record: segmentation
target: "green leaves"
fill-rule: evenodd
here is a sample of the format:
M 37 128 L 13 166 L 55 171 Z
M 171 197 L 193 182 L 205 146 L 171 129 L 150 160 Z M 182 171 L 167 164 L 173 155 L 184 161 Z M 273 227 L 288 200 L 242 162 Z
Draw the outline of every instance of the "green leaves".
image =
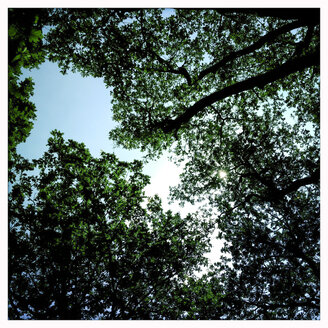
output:
M 28 177 L 26 182 L 33 193 L 25 194 L 23 180 L 15 183 L 9 196 L 10 200 L 9 220 L 10 224 L 10 276 L 9 280 L 11 319 L 18 319 L 23 315 L 28 315 L 34 319 L 85 319 L 90 318 L 119 319 L 136 318 L 134 319 L 162 318 L 165 312 L 169 319 L 176 311 L 174 304 L 168 301 L 166 292 L 181 282 L 182 277 L 191 276 L 206 260 L 202 254 L 209 250 L 208 243 L 209 226 L 195 215 L 184 219 L 170 212 L 164 213 L 159 198 L 150 199 L 146 210 L 141 205 L 144 200 L 142 189 L 150 179 L 141 173 L 142 167 L 141 163 L 136 161 L 131 163 L 120 162 L 114 155 L 103 152 L 100 158 L 93 158 L 83 144 L 71 140 L 65 141 L 62 133 L 54 131 L 48 141 L 49 150 L 42 157 L 34 162 L 40 174 Z M 26 282 L 25 304 L 19 300 L 22 294 L 17 278 Z M 48 301 L 39 304 L 38 297 L 40 292 Z M 27 243 L 23 250 L 17 245 Z
M 211 106 L 216 103 L 214 94 L 222 91 L 222 97 L 218 101 L 222 106 L 226 102 L 232 102 L 231 95 L 239 93 L 239 82 L 245 81 L 245 90 L 250 92 L 255 87 L 246 81 L 272 70 L 275 82 L 266 86 L 265 96 L 272 96 L 281 88 L 288 93 L 290 89 L 289 85 L 278 79 L 285 68 L 282 63 L 292 59 L 299 40 L 306 37 L 304 31 L 309 27 L 302 20 L 291 23 L 268 17 L 256 18 L 256 12 L 249 14 L 223 14 L 218 10 L 192 10 L 178 9 L 171 12 L 158 9 L 125 11 L 117 10 L 95 9 L 84 12 L 69 9 L 56 11 L 52 15 L 53 27 L 47 36 L 49 56 L 65 69 L 71 66 L 83 74 L 103 78 L 106 84 L 113 88 L 113 118 L 121 124 L 109 134 L 118 144 L 128 148 L 141 148 L 153 156 L 172 146 L 179 130 L 179 139 L 186 143 L 191 134 L 195 134 L 194 125 L 199 125 L 204 115 L 210 117 L 217 115 Z M 307 35 L 307 42 L 302 43 L 304 54 L 310 54 L 318 43 L 318 26 L 313 25 Z M 258 78 L 259 84 L 273 82 Z M 90 30 L 89 25 L 91 21 L 94 28 Z M 227 92 L 236 88 L 235 92 Z
M 272 10 L 207 9 L 203 10 L 178 9 L 174 10 L 150 9 L 50 9 L 47 23 L 52 27 L 46 37 L 46 46 L 41 48 L 40 12 L 10 11 L 13 18 L 9 25 L 9 90 L 10 96 L 9 149 L 13 152 L 10 162 L 22 176 L 12 190 L 11 225 L 11 316 L 17 317 L 20 308 L 29 316 L 40 318 L 169 319 L 311 319 L 319 317 L 319 162 L 320 150 L 319 127 L 319 25 L 317 14 Z M 111 90 L 113 118 L 119 124 L 109 135 L 120 147 L 138 148 L 147 153 L 147 158 L 156 158 L 165 150 L 171 150 L 176 161 L 185 165 L 180 184 L 170 190 L 172 199 L 192 203 L 205 201 L 201 218 L 191 215 L 184 219 L 170 212 L 164 213 L 157 197 L 148 201 L 146 210 L 141 204 L 145 198 L 142 189 L 150 180 L 141 173 L 141 162 L 121 163 L 113 155 L 104 153 L 96 160 L 82 144 L 65 140 L 57 130 L 49 140 L 49 151 L 32 165 L 14 154 L 15 146 L 27 137 L 35 109 L 27 100 L 33 90 L 31 81 L 17 82 L 21 67 L 34 67 L 44 59 L 45 48 L 49 59 L 58 63 L 64 73 L 71 68 L 85 76 L 101 77 Z M 211 248 L 207 237 L 215 225 L 224 244 L 221 260 L 210 267 L 207 274 L 198 279 L 191 274 L 207 263 L 202 254 Z M 40 177 L 29 178 L 23 171 L 33 169 L 34 164 L 40 169 Z M 37 301 L 38 289 L 43 289 L 46 296 L 54 305 Z M 57 236 L 45 237 L 53 229 Z M 220 170 L 226 171 L 228 176 L 220 177 Z M 28 271 L 33 280 L 23 275 Z
M 22 68 L 31 68 L 36 67 L 44 61 L 45 55 L 41 46 L 42 33 L 40 25 L 38 25 L 38 14 L 44 17 L 45 13 L 39 10 L 33 9 L 9 9 L 8 47 L 9 51 L 8 84 L 8 140 L 9 180 L 14 179 L 13 170 L 13 158 L 15 157 L 16 147 L 19 143 L 24 142 L 28 136 L 33 126 L 33 121 L 36 117 L 35 112 L 36 110 L 34 105 L 29 99 L 33 94 L 33 83 L 31 79 L 26 79 L 23 81 L 19 81 Z
M 32 29 L 32 30 L 29 37 L 29 42 L 36 43 L 43 37 L 42 32 L 43 31 L 39 30 Z
M 16 27 L 13 25 L 11 25 L 10 27 L 9 25 L 8 34 L 10 38 L 14 38 L 17 33 L 18 32 Z

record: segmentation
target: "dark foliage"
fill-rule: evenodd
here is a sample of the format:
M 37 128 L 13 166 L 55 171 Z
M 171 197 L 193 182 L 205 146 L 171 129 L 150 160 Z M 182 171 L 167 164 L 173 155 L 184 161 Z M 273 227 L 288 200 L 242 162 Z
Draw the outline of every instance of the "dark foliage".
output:
M 175 161 L 186 163 L 180 185 L 171 188 L 171 198 L 183 202 L 207 201 L 202 211 L 203 217 L 217 226 L 219 238 L 224 240 L 221 258 L 200 279 L 190 274 L 201 262 L 205 244 L 204 229 L 181 230 L 173 223 L 172 231 L 162 222 L 172 222 L 171 214 L 163 214 L 156 200 L 150 202 L 151 224 L 172 243 L 167 251 L 161 240 L 154 239 L 156 251 L 165 252 L 154 270 L 146 260 L 147 242 L 141 242 L 136 255 L 140 267 L 138 279 L 134 279 L 135 271 L 127 264 L 119 268 L 123 281 L 113 274 L 102 276 L 110 263 L 118 263 L 118 258 L 109 261 L 101 251 L 95 258 L 100 271 L 96 274 L 92 270 L 87 273 L 72 262 L 74 271 L 63 265 L 64 279 L 70 279 L 69 271 L 87 278 L 88 283 L 81 282 L 84 292 L 90 281 L 109 281 L 117 279 L 118 293 L 112 289 L 104 291 L 102 285 L 93 285 L 85 294 L 73 291 L 77 284 L 58 281 L 59 286 L 70 286 L 56 293 L 77 298 L 64 304 L 65 318 L 97 316 L 104 308 L 112 310 L 103 318 L 230 319 L 317 319 L 320 315 L 320 225 L 319 217 L 320 147 L 319 125 L 320 121 L 319 75 L 320 26 L 318 9 L 220 9 L 190 10 L 134 9 L 57 9 L 49 10 L 49 23 L 52 27 L 46 37 L 44 47 L 50 60 L 57 62 L 64 74 L 68 69 L 103 79 L 107 86 L 111 87 L 113 117 L 120 125 L 109 133 L 111 138 L 123 147 L 144 149 L 150 158 L 158 156 L 165 150 L 171 150 Z M 61 205 L 54 208 L 65 208 L 66 235 L 60 237 L 67 254 L 79 254 L 78 264 L 87 261 L 87 254 L 72 244 L 72 240 L 85 240 L 79 245 L 94 254 L 96 245 L 103 247 L 92 227 L 99 217 L 106 221 L 106 228 L 112 229 L 113 222 L 107 222 L 101 206 L 82 212 L 84 206 L 73 207 L 73 203 L 102 204 L 104 181 L 92 165 L 100 165 L 101 159 L 81 158 L 79 163 L 86 162 L 88 195 L 72 186 L 64 161 L 50 150 L 43 159 L 34 163 L 42 166 L 56 160 L 56 169 L 51 177 L 46 171 L 33 180 L 24 177 L 13 198 L 11 214 L 21 226 L 11 231 L 14 248 L 12 260 L 19 267 L 27 253 L 19 249 L 29 250 L 28 232 L 37 229 L 21 225 L 30 208 L 43 214 L 36 217 L 36 227 L 47 227 L 41 218 L 49 214 L 46 198 Z M 22 291 L 35 279 L 12 283 L 12 310 L 16 316 L 20 308 L 37 310 L 32 292 L 23 296 Z M 135 220 L 136 213 L 128 211 L 114 233 L 115 239 L 128 262 L 132 264 L 130 247 L 122 242 L 123 237 L 138 245 L 132 232 L 134 225 L 127 225 L 124 220 Z M 145 240 L 151 239 L 147 221 L 150 215 L 138 204 L 137 226 L 143 227 Z M 38 207 L 24 205 L 23 190 L 33 187 L 39 192 L 34 200 Z M 161 273 L 168 263 L 175 271 L 177 279 L 166 278 Z M 183 220 L 173 215 L 181 226 L 196 224 L 197 220 L 191 216 Z M 198 256 L 189 258 L 188 244 L 180 245 L 183 236 L 190 236 L 191 250 Z M 32 250 L 36 265 L 41 267 L 41 248 L 33 253 L 35 246 Z M 47 305 L 37 313 L 50 316 L 49 307 L 61 313 L 59 308 Z M 50 179 L 51 191 L 41 179 L 42 175 Z M 109 301 L 99 310 L 97 304 L 107 296 Z M 81 304 L 82 300 L 92 305 L 87 311 Z M 118 213 L 116 200 L 108 203 Z M 116 197 L 126 199 L 122 189 Z M 84 180 L 84 172 L 73 177 Z M 125 212 L 131 202 L 127 201 L 122 208 Z M 143 275 L 150 270 L 157 277 Z M 31 300 L 24 305 L 22 300 L 29 296 Z M 52 242 L 51 250 L 56 250 L 57 242 Z M 39 275 L 41 271 L 35 268 L 32 274 Z M 40 230 L 34 233 L 41 239 Z M 119 163 L 108 157 L 109 162 Z M 33 263 L 26 260 L 24 266 Z

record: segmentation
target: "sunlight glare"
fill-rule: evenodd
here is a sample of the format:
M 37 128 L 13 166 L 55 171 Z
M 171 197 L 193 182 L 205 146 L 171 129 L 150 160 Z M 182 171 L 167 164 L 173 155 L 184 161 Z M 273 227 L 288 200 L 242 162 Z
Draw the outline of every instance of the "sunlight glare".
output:
M 227 174 L 225 171 L 221 170 L 220 169 L 219 174 L 220 178 L 222 179 L 226 178 Z

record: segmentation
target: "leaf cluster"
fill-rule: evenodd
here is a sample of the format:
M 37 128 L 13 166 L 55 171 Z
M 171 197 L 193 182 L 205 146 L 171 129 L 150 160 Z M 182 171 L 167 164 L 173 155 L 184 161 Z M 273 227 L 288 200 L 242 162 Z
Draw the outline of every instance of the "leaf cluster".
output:
M 16 146 L 25 141 L 33 127 L 33 122 L 36 117 L 36 110 L 35 106 L 29 99 L 33 94 L 33 82 L 31 78 L 27 78 L 23 80 L 20 79 L 23 68 L 28 69 L 35 68 L 45 60 L 45 53 L 42 47 L 42 29 L 43 23 L 47 15 L 46 11 L 38 9 L 16 9 L 10 8 L 8 11 L 8 104 L 8 144 L 9 174 L 11 174 L 11 169 L 14 164 L 14 158 L 16 156 Z
M 100 158 L 93 158 L 84 145 L 71 140 L 65 141 L 61 132 L 53 131 L 48 144 L 49 149 L 41 158 L 32 162 L 39 172 L 35 175 L 22 174 L 19 181 L 13 185 L 9 198 L 9 318 L 14 319 L 110 319 L 150 319 L 177 318 L 181 314 L 169 300 L 172 292 L 188 277 L 192 277 L 195 271 L 207 262 L 202 253 L 209 251 L 208 240 L 210 226 L 192 214 L 184 219 L 178 214 L 163 211 L 158 197 L 146 201 L 143 190 L 150 178 L 141 173 L 142 165 L 137 161 L 129 163 L 121 162 L 112 154 L 102 153 Z

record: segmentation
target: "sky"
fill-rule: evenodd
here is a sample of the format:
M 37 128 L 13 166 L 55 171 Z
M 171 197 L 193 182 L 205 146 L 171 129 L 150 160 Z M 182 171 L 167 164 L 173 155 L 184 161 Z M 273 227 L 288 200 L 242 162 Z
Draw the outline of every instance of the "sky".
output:
M 24 157 L 30 159 L 40 158 L 47 149 L 47 141 L 52 130 L 56 129 L 64 133 L 65 140 L 70 139 L 84 143 L 94 157 L 99 157 L 101 151 L 115 154 L 120 160 L 125 161 L 141 160 L 144 153 L 137 150 L 128 150 L 115 146 L 108 136 L 109 132 L 117 123 L 112 120 L 110 90 L 106 88 L 101 78 L 83 77 L 78 73 L 69 72 L 65 75 L 61 74 L 57 64 L 46 61 L 37 69 L 23 70 L 22 80 L 26 77 L 32 77 L 34 84 L 34 94 L 30 99 L 36 106 L 36 113 L 37 117 L 30 134 L 25 143 L 18 144 L 17 151 Z M 150 176 L 151 182 L 145 189 L 146 196 L 153 196 L 157 193 L 162 200 L 163 209 L 178 212 L 184 217 L 188 213 L 195 212 L 199 207 L 186 204 L 182 209 L 177 202 L 168 204 L 169 187 L 179 184 L 179 175 L 182 171 L 182 166 L 178 167 L 167 159 L 168 154 L 164 154 L 160 159 L 152 161 L 144 165 L 143 173 Z M 211 242 L 213 246 L 212 254 L 206 254 L 212 263 L 218 259 L 218 252 L 223 244 L 213 236 Z
M 126 161 L 141 160 L 144 154 L 137 150 L 128 150 L 115 146 L 113 141 L 109 140 L 108 133 L 117 123 L 111 120 L 111 100 L 110 91 L 105 86 L 101 78 L 83 77 L 78 73 L 61 74 L 57 64 L 46 61 L 38 69 L 24 70 L 22 78 L 31 77 L 35 83 L 34 90 L 34 95 L 30 100 L 35 103 L 37 110 L 33 128 L 26 142 L 18 145 L 17 150 L 20 154 L 29 159 L 41 157 L 46 150 L 47 141 L 52 130 L 56 129 L 64 133 L 64 138 L 84 143 L 94 157 L 99 157 L 101 151 L 113 153 L 121 160 Z M 144 166 L 144 173 L 151 176 L 151 185 L 146 188 L 146 195 L 151 196 L 157 193 L 163 200 L 164 209 L 186 212 L 177 205 L 168 205 L 167 200 L 169 186 L 178 183 L 181 170 L 168 160 L 164 154 L 159 160 L 150 162 Z

